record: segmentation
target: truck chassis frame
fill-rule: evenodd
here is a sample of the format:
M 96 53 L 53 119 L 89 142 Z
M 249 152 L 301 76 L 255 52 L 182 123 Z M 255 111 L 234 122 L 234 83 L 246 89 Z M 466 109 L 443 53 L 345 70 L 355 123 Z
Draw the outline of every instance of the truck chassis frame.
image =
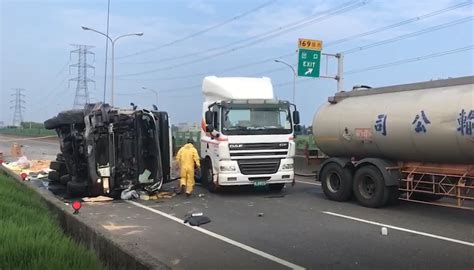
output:
M 450 165 L 419 164 L 415 163 L 400 163 L 398 168 L 387 168 L 399 170 L 402 174 L 401 184 L 399 188 L 401 195 L 398 199 L 409 201 L 433 205 L 437 205 L 465 209 L 474 210 L 474 165 L 458 165 L 456 166 Z M 436 197 L 433 201 L 420 199 L 425 194 L 433 197 L 435 196 L 447 198 L 438 201 Z

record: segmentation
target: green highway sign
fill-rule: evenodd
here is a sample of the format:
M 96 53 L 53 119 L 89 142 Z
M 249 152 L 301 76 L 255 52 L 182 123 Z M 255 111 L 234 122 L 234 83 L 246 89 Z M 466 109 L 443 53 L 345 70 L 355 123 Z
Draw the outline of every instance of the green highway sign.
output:
M 299 51 L 298 64 L 298 76 L 318 78 L 320 75 L 320 65 L 321 51 L 319 50 L 315 50 L 301 49 L 300 47 Z

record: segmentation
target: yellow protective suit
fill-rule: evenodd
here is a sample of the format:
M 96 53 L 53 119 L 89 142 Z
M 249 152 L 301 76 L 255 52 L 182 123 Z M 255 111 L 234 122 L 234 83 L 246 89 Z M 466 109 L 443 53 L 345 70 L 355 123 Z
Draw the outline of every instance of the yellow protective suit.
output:
M 176 158 L 180 165 L 180 187 L 186 186 L 186 194 L 191 194 L 193 190 L 195 184 L 194 173 L 195 165 L 200 168 L 200 160 L 196 148 L 190 142 L 181 147 L 178 152 Z

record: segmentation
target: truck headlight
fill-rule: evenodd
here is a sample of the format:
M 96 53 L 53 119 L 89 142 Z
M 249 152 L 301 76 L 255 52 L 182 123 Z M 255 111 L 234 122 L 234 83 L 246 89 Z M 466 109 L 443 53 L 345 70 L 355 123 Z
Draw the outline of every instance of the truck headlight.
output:
M 283 164 L 282 166 L 282 170 L 292 170 L 294 167 L 294 165 L 292 164 Z
M 236 171 L 236 167 L 232 165 L 228 165 L 230 166 L 220 166 L 220 171 L 224 172 L 235 171 Z

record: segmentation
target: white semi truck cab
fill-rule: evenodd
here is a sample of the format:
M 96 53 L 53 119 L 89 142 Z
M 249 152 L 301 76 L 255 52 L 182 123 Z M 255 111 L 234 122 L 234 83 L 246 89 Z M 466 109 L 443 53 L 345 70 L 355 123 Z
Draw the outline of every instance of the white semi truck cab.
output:
M 269 78 L 220 77 L 210 76 L 204 78 L 202 91 L 204 96 L 201 137 L 202 179 L 203 184 L 211 191 L 216 191 L 219 187 L 240 185 L 269 186 L 270 189 L 280 191 L 286 183 L 291 183 L 294 179 L 294 163 L 293 159 L 295 152 L 294 132 L 299 130 L 299 115 L 295 105 L 285 101 L 275 100 L 272 84 Z

